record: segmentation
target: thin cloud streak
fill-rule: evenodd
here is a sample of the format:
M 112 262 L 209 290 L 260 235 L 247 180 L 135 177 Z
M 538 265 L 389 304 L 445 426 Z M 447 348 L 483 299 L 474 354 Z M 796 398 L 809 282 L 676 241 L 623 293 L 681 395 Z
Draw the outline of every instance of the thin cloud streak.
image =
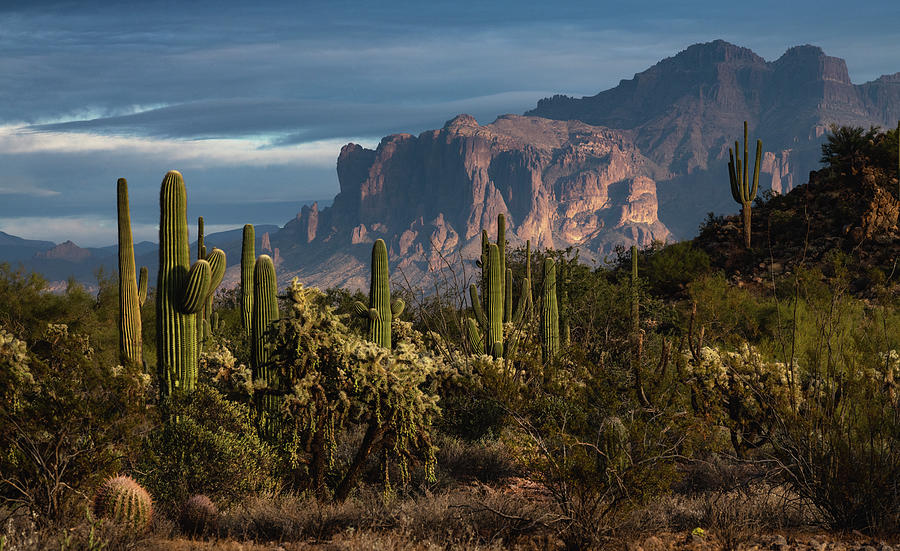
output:
M 118 155 L 147 155 L 165 159 L 169 162 L 196 168 L 213 166 L 246 165 L 257 166 L 280 165 L 311 166 L 333 166 L 336 155 L 346 140 L 323 140 L 309 141 L 295 147 L 269 148 L 269 141 L 256 139 L 217 139 L 195 140 L 151 138 L 85 132 L 77 133 L 35 130 L 31 127 L 7 125 L 0 127 L 0 149 L 5 155 L 47 153 L 86 153 L 109 152 Z M 29 188 L 6 188 L 13 192 L 27 193 Z

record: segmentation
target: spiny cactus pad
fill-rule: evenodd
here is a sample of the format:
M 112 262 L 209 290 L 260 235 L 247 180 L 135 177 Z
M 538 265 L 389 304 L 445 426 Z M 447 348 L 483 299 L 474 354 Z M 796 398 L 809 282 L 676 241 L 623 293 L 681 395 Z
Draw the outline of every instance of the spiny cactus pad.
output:
M 96 517 L 111 520 L 118 523 L 126 524 L 137 530 L 143 530 L 149 526 L 153 512 L 152 499 L 148 492 L 129 476 L 117 476 L 106 480 L 98 489 L 95 497 L 93 511 Z

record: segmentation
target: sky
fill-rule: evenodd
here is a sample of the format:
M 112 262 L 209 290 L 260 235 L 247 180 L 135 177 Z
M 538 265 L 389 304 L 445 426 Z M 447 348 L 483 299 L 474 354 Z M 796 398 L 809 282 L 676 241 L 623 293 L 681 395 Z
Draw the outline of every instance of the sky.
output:
M 135 241 L 157 239 L 159 185 L 166 170 L 179 169 L 186 179 L 190 220 L 203 214 L 208 233 L 252 223 L 284 225 L 307 201 L 329 202 L 339 190 L 335 166 L 340 148 L 350 141 L 374 148 L 383 136 L 398 132 L 417 133 L 440 126 L 458 113 L 470 113 L 483 125 L 506 113 L 522 113 L 550 94 L 593 95 L 696 43 L 722 39 L 749 48 L 771 61 L 790 47 L 807 43 L 822 47 L 828 55 L 845 58 L 854 84 L 900 71 L 900 2 L 892 0 L 857 2 L 763 0 L 751 3 L 649 0 L 626 6 L 621 2 L 429 1 L 390 2 L 221 0 L 211 1 L 83 1 L 0 0 L 0 231 L 21 237 L 99 247 L 116 242 L 115 182 L 120 176 L 128 179 Z

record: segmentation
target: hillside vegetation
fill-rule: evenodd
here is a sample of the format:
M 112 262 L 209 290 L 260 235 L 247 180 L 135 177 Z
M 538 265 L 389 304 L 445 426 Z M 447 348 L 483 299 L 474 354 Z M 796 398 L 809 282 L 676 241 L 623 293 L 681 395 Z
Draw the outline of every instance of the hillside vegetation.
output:
M 613 264 L 597 267 L 578 262 L 578 252 L 507 248 L 502 218 L 498 235 L 485 235 L 480 273 L 466 274 L 449 260 L 426 281 L 391 286 L 384 243 L 373 248 L 371 294 L 307 288 L 296 282 L 276 294 L 271 259 L 253 254 L 252 226 L 246 229 L 241 288 L 215 292 L 225 255 L 198 247 L 196 263 L 172 258 L 177 285 L 143 291 L 132 261 L 120 295 L 118 280 L 99 273 L 97 295 L 72 282 L 64 294 L 46 293 L 42 277 L 0 266 L 0 549 L 253 549 L 347 548 L 583 549 L 630 544 L 644 549 L 776 546 L 851 548 L 896 539 L 900 529 L 900 312 L 898 308 L 898 132 L 835 127 L 823 149 L 824 168 L 788 195 L 762 197 L 753 205 L 752 246 L 746 250 L 741 217 L 709 217 L 694 241 L 619 252 Z M 129 296 L 138 319 L 120 313 L 120 296 Z M 182 239 L 173 213 L 171 239 Z

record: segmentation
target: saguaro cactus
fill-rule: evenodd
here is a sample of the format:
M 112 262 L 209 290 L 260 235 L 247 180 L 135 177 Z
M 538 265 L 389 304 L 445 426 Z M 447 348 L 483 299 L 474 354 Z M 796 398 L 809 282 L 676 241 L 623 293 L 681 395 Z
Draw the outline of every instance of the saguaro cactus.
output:
M 204 238 L 205 238 L 204 229 L 204 220 L 201 215 L 198 219 L 198 230 L 197 253 L 197 259 L 206 259 L 207 252 L 206 250 Z
M 638 266 L 637 247 L 633 245 L 630 250 L 632 266 L 631 269 L 631 298 L 632 302 L 631 306 L 632 310 L 632 331 L 636 334 L 639 328 L 639 300 L 637 284 L 638 282 Z
M 554 259 L 548 257 L 544 261 L 544 274 L 541 316 L 542 356 L 545 363 L 552 361 L 557 355 L 559 348 L 559 319 L 556 288 L 556 272 Z
M 242 305 L 241 316 L 242 325 L 246 335 L 250 338 L 252 330 L 252 316 L 254 279 L 255 249 L 255 233 L 254 226 L 250 224 L 246 224 L 243 229 L 243 235 L 241 265 L 241 303 Z
M 470 342 L 476 351 L 499 357 L 503 355 L 503 303 L 504 299 L 501 283 L 505 278 L 501 273 L 501 269 L 499 249 L 496 244 L 488 244 L 487 263 L 481 266 L 486 275 L 487 285 L 483 290 L 483 300 L 479 299 L 477 287 L 473 284 L 470 285 L 470 296 L 476 320 L 468 319 L 467 324 L 467 331 Z M 481 306 L 483 301 L 487 306 L 486 311 Z
M 736 140 L 734 150 L 729 149 L 729 160 L 728 167 L 732 194 L 735 201 L 742 205 L 742 212 L 745 242 L 746 249 L 751 249 L 751 211 L 752 203 L 756 196 L 758 188 L 759 173 L 761 164 L 762 142 L 758 138 L 755 162 L 752 179 L 748 178 L 748 172 L 749 164 L 747 144 L 748 138 L 748 128 L 747 121 L 744 121 L 744 134 L 743 163 L 740 157 L 739 144 Z
M 393 317 L 400 316 L 406 304 L 400 299 L 391 302 L 389 271 L 387 250 L 385 243 L 382 239 L 377 239 L 373 246 L 372 253 L 371 280 L 368 306 L 358 301 L 354 304 L 357 315 L 368 320 L 368 340 L 372 341 L 385 348 L 391 349 L 391 325 Z
M 525 282 L 523 282 L 523 288 L 522 292 L 525 298 L 525 310 L 527 311 L 529 318 L 529 325 L 533 320 L 533 305 L 532 284 L 533 280 L 531 262 L 531 245 L 530 240 L 526 240 L 526 255 Z
M 208 262 L 200 259 L 191 266 L 186 213 L 186 193 L 182 175 L 176 171 L 171 171 L 163 178 L 160 196 L 160 233 L 158 282 L 156 294 L 158 371 L 161 395 L 166 396 L 177 390 L 190 393 L 196 384 L 197 364 L 196 314 L 202 306 L 209 286 L 211 270 Z
M 119 178 L 117 182 L 119 296 L 119 344 L 120 360 L 124 363 L 138 365 L 142 364 L 142 326 L 140 308 L 146 298 L 147 280 L 147 267 L 142 267 L 140 273 L 140 282 L 136 281 L 132 233 L 131 229 L 127 182 L 125 178 Z
M 274 435 L 273 413 L 277 411 L 279 398 L 272 393 L 278 385 L 277 372 L 270 363 L 270 352 L 266 345 L 265 333 L 273 322 L 279 319 L 279 313 L 277 299 L 277 283 L 273 260 L 267 255 L 260 255 L 255 264 L 254 273 L 252 329 L 251 344 L 251 363 L 253 380 L 263 380 L 268 388 L 268 392 L 263 394 L 256 404 L 259 409 L 259 426 L 262 433 L 270 437 Z

